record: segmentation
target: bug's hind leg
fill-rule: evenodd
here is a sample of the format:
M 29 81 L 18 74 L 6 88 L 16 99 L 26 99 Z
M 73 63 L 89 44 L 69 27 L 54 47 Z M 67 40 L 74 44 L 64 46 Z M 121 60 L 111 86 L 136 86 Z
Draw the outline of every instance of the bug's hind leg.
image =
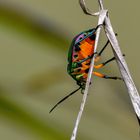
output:
M 94 68 L 98 69 L 103 67 L 107 64 L 115 60 L 117 58 L 113 57 L 112 58 L 98 65 L 94 65 Z M 122 55 L 125 56 L 125 54 Z
M 113 57 L 112 58 L 101 64 L 105 65 L 111 62 L 117 58 Z M 122 55 L 125 56 L 125 54 Z
M 115 77 L 109 77 L 111 76 L 104 75 L 104 77 L 102 78 L 108 79 L 121 80 L 123 80 L 123 78 L 114 76 Z
M 120 77 L 114 76 L 111 76 L 113 77 L 105 75 L 98 72 L 93 72 L 93 74 L 101 78 L 109 79 L 118 80 L 124 80 Z

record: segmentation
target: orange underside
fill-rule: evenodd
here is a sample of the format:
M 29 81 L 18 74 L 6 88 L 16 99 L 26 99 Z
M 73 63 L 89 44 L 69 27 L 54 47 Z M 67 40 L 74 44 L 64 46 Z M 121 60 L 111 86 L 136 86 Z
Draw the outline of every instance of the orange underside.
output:
M 82 49 L 78 52 L 79 60 L 81 60 L 88 57 L 89 55 L 90 57 L 93 53 L 94 47 L 93 48 L 94 44 L 94 43 L 92 40 L 91 43 L 88 39 L 88 43 L 86 39 L 86 41 L 81 42 L 80 49 Z
M 91 57 L 94 52 L 94 46 L 95 42 L 94 40 L 90 40 L 89 38 L 85 40 L 83 40 L 80 44 L 80 48 L 81 50 L 77 52 L 78 57 L 75 59 L 75 63 L 77 60 L 77 62 L 87 58 L 88 58 L 90 55 Z M 76 68 L 74 73 L 72 74 L 80 75 L 85 79 L 87 78 L 88 72 L 85 70 L 89 69 L 90 65 L 89 64 L 91 60 L 92 59 L 88 59 L 82 63 L 82 67 Z M 93 74 L 99 77 L 103 77 L 104 75 L 97 72 L 93 72 Z M 94 68 L 98 69 L 104 66 L 102 65 L 104 64 L 100 64 L 98 65 L 94 65 Z M 95 60 L 96 63 L 100 58 L 101 57 L 96 57 Z M 78 71 L 76 70 L 80 69 L 80 71 Z
M 84 40 L 80 43 L 80 49 L 82 50 L 78 51 L 78 58 L 75 60 L 78 61 L 82 60 L 92 55 L 94 51 L 94 43 L 96 43 L 92 40 L 88 39 Z M 80 69 L 82 70 L 79 72 L 75 72 L 78 74 L 83 74 L 83 77 L 84 79 L 87 78 L 87 73 L 85 73 L 85 70 L 89 68 L 89 65 L 85 65 L 89 63 L 90 63 L 90 59 L 86 60 L 86 61 L 82 63 L 82 67 Z

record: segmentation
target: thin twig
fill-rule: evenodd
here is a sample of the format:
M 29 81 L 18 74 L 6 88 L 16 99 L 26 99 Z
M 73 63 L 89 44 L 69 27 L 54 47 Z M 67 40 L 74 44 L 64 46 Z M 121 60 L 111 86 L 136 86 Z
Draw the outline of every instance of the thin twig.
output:
M 92 12 L 85 6 L 86 4 L 85 5 L 85 0 L 79 0 L 79 3 L 84 13 L 88 15 L 94 16 L 98 16 L 99 14 L 99 12 Z
M 93 57 L 91 63 L 89 71 L 87 80 L 85 89 L 81 105 L 80 110 L 78 114 L 74 129 L 72 135 L 71 140 L 75 140 L 76 138 L 78 126 L 83 112 L 87 97 L 88 93 L 89 87 L 91 80 L 93 70 L 94 66 L 93 68 L 94 64 L 94 61 L 95 57 Z M 95 43 L 94 54 L 96 52 L 97 46 L 98 45 L 99 37 L 101 31 L 101 27 L 100 26 L 97 30 Z M 104 22 L 100 20 L 99 19 L 98 25 L 102 24 Z M 101 13 L 100 17 L 101 16 L 103 16 L 101 15 L 105 13 Z M 101 12 L 106 12 L 107 11 L 103 11 Z
M 103 10 L 104 8 L 102 0 L 98 0 L 100 10 Z
M 81 118 L 85 105 L 88 93 L 89 87 L 91 80 L 93 70 L 94 66 L 94 62 L 95 56 L 94 56 L 91 61 L 91 63 L 87 79 L 86 84 L 86 85 L 82 101 L 80 108 L 80 110 L 78 114 L 74 129 L 73 130 L 72 137 L 71 135 L 71 140 L 75 140 L 77 135 L 77 132 L 80 120 L 81 120 Z M 103 25 L 106 15 L 107 11 L 105 10 L 101 10 L 99 14 L 98 26 L 99 25 Z M 99 26 L 99 28 L 97 30 L 95 42 L 94 51 L 93 53 L 97 52 L 96 51 L 99 39 L 99 37 L 101 30 L 101 26 Z M 85 12 L 85 8 L 83 11 Z
M 136 114 L 140 120 L 140 97 L 136 87 L 130 73 L 126 62 L 123 56 L 121 51 L 116 37 L 113 30 L 109 17 L 106 17 L 105 22 L 105 26 L 106 34 L 112 45 L 113 51 L 117 61 L 119 69 L 123 78 L 125 83 L 128 90 L 129 95 L 134 109 Z
M 117 61 L 118 65 L 119 68 L 125 83 L 129 93 L 134 109 L 139 119 L 140 119 L 140 97 L 135 85 L 133 81 L 126 63 L 122 54 L 116 37 L 111 24 L 110 20 L 108 16 L 108 11 L 103 9 L 103 4 L 102 0 L 98 0 L 99 6 L 100 11 L 95 13 L 92 12 L 86 7 L 85 0 L 79 0 L 81 8 L 82 8 L 85 14 L 93 16 L 97 16 L 98 14 L 99 18 L 98 21 L 98 25 L 105 24 L 105 28 L 106 34 L 112 46 L 113 51 Z M 95 56 L 94 56 L 91 61 L 91 63 L 89 71 L 85 89 L 82 101 L 75 125 L 71 138 L 71 140 L 76 140 L 77 132 L 79 123 L 83 112 L 87 97 L 90 83 L 91 82 L 92 72 L 93 74 Z M 101 30 L 101 25 L 97 30 L 95 42 L 94 51 L 93 53 L 97 52 L 96 51 L 99 39 L 100 32 Z

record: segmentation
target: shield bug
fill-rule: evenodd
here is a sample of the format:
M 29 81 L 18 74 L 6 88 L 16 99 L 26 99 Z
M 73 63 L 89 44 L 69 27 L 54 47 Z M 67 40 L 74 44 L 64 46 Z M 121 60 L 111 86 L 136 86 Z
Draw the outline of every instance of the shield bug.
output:
M 96 28 L 90 29 L 82 32 L 76 36 L 74 38 L 69 49 L 68 56 L 68 62 L 67 71 L 70 76 L 74 79 L 79 87 L 78 89 L 69 94 L 57 103 L 50 111 L 51 113 L 54 109 L 54 108 L 70 96 L 74 94 L 76 92 L 81 89 L 81 94 L 84 91 L 89 70 L 92 57 L 96 54 L 95 58 L 95 62 L 99 61 L 101 55 L 109 43 L 109 39 L 107 42 L 98 54 L 97 51 L 94 55 L 94 47 L 96 35 L 96 32 L 99 26 L 100 26 L 99 24 Z M 102 74 L 98 72 L 94 71 L 93 74 L 99 77 L 107 79 L 114 79 L 114 80 L 118 79 L 122 80 L 122 78 L 118 77 L 112 77 Z M 97 65 L 94 65 L 94 68 L 97 69 L 101 68 L 110 62 L 116 59 L 114 57 L 102 63 Z

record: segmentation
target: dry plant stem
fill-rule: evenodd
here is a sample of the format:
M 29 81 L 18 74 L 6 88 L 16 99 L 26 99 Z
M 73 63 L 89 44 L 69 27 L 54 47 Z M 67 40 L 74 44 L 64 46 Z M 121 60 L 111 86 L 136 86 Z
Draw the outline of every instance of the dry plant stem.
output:
M 125 60 L 122 54 L 117 40 L 112 27 L 109 17 L 106 17 L 105 20 L 105 26 L 106 34 L 112 45 L 112 48 L 118 64 L 119 69 L 123 78 L 125 83 L 128 90 L 129 95 L 134 109 L 136 113 L 136 114 L 140 120 L 140 97 L 136 87 L 131 76 Z
M 103 4 L 102 0 L 98 0 L 100 10 L 104 10 Z
M 92 59 L 89 71 L 87 80 L 85 90 L 83 96 L 82 102 L 80 107 L 80 111 L 79 111 L 75 125 L 71 138 L 71 140 L 75 140 L 76 138 L 78 127 L 81 117 L 83 112 L 87 97 L 90 83 L 91 81 L 92 74 L 94 66 L 94 61 L 95 57 L 92 58 L 94 59 Z M 98 24 L 99 25 L 103 24 L 104 18 L 105 20 L 106 11 L 101 11 L 99 15 L 99 19 Z M 99 39 L 100 32 L 101 30 L 101 25 L 97 30 L 95 43 L 94 54 L 96 51 Z
M 128 90 L 129 95 L 131 99 L 132 104 L 134 108 L 135 112 L 139 119 L 140 119 L 140 96 L 135 85 L 131 76 L 129 70 L 127 66 L 127 64 L 123 56 L 122 55 L 117 39 L 114 32 L 109 18 L 107 14 L 104 22 L 105 24 L 105 28 L 106 34 L 112 45 L 112 48 L 118 64 L 119 69 L 123 78 L 125 83 Z M 103 10 L 104 8 L 103 9 L 103 4 L 102 0 L 98 0 L 100 8 L 101 9 Z M 85 3 L 85 0 L 81 0 L 79 1 L 84 1 L 83 3 L 84 3 L 83 7 L 86 7 Z M 88 15 L 92 15 L 94 14 L 90 14 Z
M 97 12 L 95 13 L 90 11 L 85 5 L 86 5 L 84 0 L 79 0 L 79 3 L 81 7 L 85 14 L 94 16 L 98 16 L 99 14 L 99 12 Z
M 92 74 L 94 66 L 94 61 L 95 57 L 93 57 L 91 61 L 91 63 L 89 71 L 87 80 L 85 89 L 82 101 L 80 108 L 80 110 L 77 117 L 74 129 L 73 130 L 72 137 L 71 135 L 71 140 L 76 140 L 77 132 L 80 120 L 81 120 L 81 117 L 83 112 L 87 97 L 90 83 L 91 81 Z M 101 10 L 99 14 L 99 16 L 98 25 L 104 24 L 102 23 L 104 22 L 106 15 L 107 11 L 105 10 Z M 99 39 L 99 37 L 101 30 L 101 25 L 97 30 L 95 42 L 94 51 L 93 53 L 97 52 L 96 51 Z
M 93 16 L 95 16 L 99 15 L 98 25 L 100 25 L 104 23 L 105 24 L 104 28 L 105 27 L 106 34 L 111 43 L 114 54 L 116 58 L 117 63 L 127 88 L 133 105 L 135 111 L 139 119 L 140 119 L 140 97 L 135 85 L 133 81 L 126 63 L 121 52 L 118 42 L 112 27 L 110 20 L 108 16 L 108 11 L 103 9 L 103 4 L 102 0 L 98 0 L 99 4 L 99 7 L 100 11 L 95 13 L 92 12 L 86 7 L 85 0 L 79 0 L 81 8 L 83 9 L 84 13 Z M 90 83 L 91 81 L 92 74 L 94 66 L 94 63 L 95 55 L 91 61 L 91 63 L 89 71 L 88 76 L 84 93 L 82 101 L 75 125 L 71 138 L 71 140 L 76 140 L 77 132 L 79 123 L 83 112 L 87 97 Z M 94 50 L 94 54 L 96 51 L 99 39 L 100 32 L 101 30 L 101 25 L 97 30 L 96 36 Z

